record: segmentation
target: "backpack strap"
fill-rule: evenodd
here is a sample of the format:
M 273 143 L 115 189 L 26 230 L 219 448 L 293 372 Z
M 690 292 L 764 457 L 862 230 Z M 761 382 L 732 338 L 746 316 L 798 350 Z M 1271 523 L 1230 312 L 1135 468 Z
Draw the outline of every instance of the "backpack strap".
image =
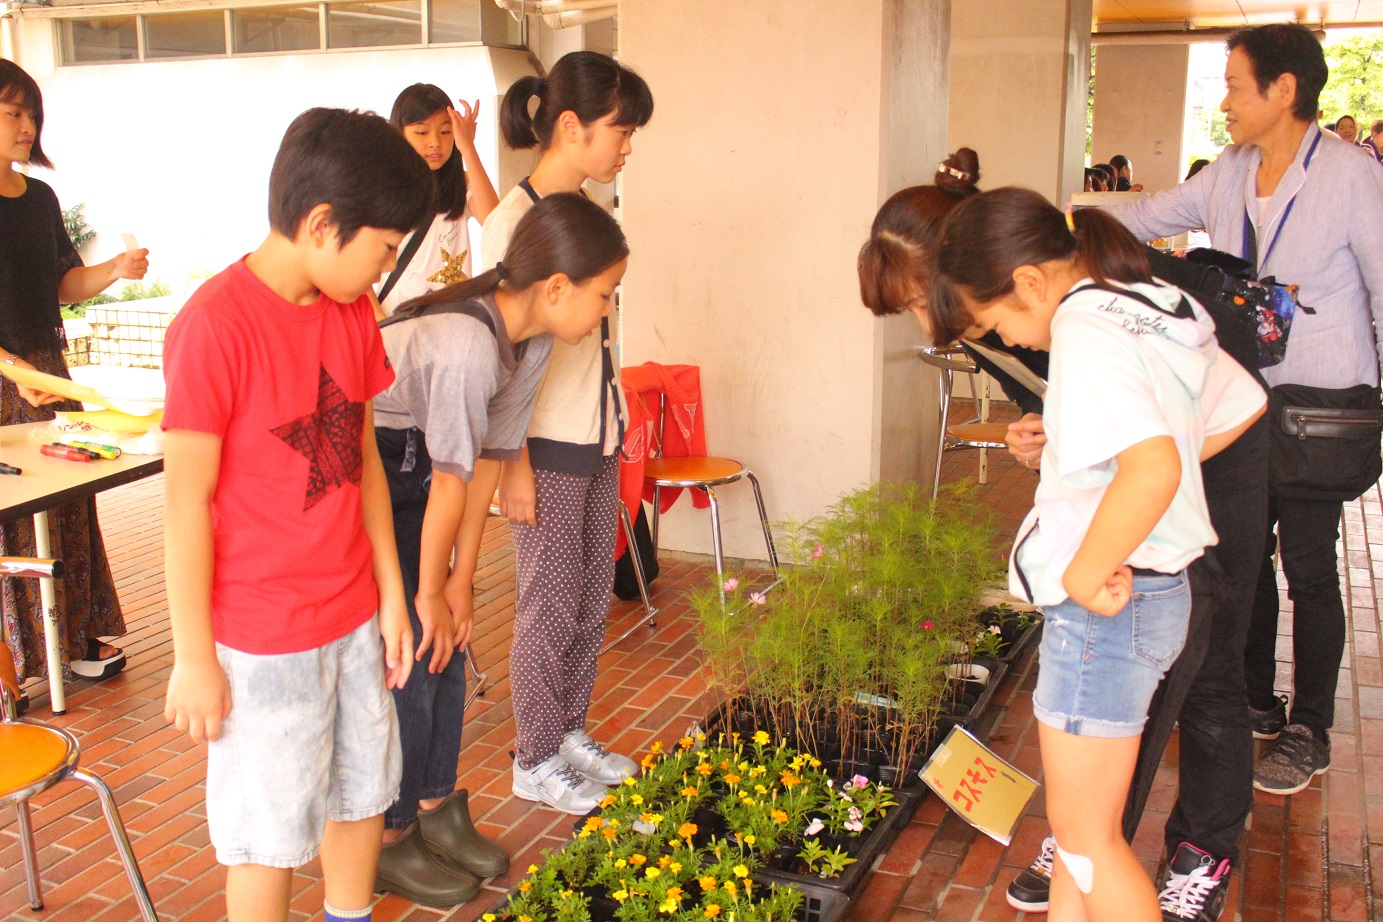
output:
M 483 305 L 475 301 L 458 301 L 427 302 L 416 300 L 407 303 L 392 315 L 379 322 L 380 329 L 394 324 L 422 317 L 443 314 L 465 314 L 481 322 L 497 340 L 497 333 L 493 317 Z
M 407 244 L 397 259 L 395 267 L 378 293 L 377 299 L 381 303 L 385 300 L 402 276 L 420 247 L 434 219 L 430 216 L 426 222 L 415 228 Z
M 1194 319 L 1195 315 L 1190 303 L 1183 293 L 1178 304 L 1174 311 L 1170 311 L 1147 296 L 1135 290 L 1092 281 L 1088 284 L 1073 289 L 1062 298 L 1063 302 L 1068 298 L 1080 291 L 1094 289 L 1130 298 L 1160 313 L 1182 319 Z

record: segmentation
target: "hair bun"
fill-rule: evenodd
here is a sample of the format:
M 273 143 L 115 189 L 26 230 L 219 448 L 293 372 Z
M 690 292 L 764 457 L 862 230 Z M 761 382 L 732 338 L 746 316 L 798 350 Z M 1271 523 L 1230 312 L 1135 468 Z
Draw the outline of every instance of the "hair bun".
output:
M 969 148 L 960 148 L 939 164 L 933 181 L 934 185 L 957 196 L 968 196 L 978 192 L 977 185 L 980 179 L 979 159 L 975 151 Z

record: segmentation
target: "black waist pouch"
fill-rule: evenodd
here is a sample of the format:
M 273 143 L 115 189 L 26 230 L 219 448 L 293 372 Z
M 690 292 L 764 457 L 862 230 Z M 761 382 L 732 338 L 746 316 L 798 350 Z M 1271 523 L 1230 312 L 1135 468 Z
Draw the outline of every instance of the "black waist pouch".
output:
M 1356 499 L 1378 481 L 1383 472 L 1380 436 L 1383 432 L 1383 413 L 1379 388 L 1361 384 L 1347 389 L 1329 389 L 1298 385 L 1280 385 L 1270 390 L 1268 412 L 1271 425 L 1269 484 L 1272 496 L 1286 499 L 1344 501 Z

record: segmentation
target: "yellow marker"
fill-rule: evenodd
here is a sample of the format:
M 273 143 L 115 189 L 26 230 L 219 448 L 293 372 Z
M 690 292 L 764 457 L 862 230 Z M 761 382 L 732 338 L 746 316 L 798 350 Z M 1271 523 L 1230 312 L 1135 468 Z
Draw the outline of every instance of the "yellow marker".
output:
M 76 447 L 88 450 L 98 455 L 103 459 L 112 460 L 121 456 L 122 452 L 121 448 L 80 440 L 68 440 L 66 444 Z

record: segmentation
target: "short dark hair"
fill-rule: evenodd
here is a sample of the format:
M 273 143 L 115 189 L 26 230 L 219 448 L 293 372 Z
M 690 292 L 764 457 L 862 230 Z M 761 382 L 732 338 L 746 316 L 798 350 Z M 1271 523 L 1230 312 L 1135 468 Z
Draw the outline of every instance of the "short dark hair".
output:
M 339 245 L 347 245 L 364 226 L 408 233 L 433 213 L 434 196 L 429 168 L 400 134 L 384 119 L 372 113 L 332 108 L 312 108 L 297 116 L 287 129 L 274 162 L 269 180 L 269 218 L 272 229 L 290 239 L 295 239 L 301 224 L 315 206 L 325 203 L 331 207 Z
M 451 100 L 441 88 L 433 84 L 418 83 L 410 86 L 401 92 L 394 102 L 389 119 L 390 123 L 402 133 L 406 126 L 424 121 L 438 112 L 450 108 Z M 467 183 L 461 152 L 455 145 L 449 159 L 434 171 L 430 171 L 435 185 L 437 213 L 444 214 L 448 220 L 456 220 L 464 213 L 467 203 Z
M 575 51 L 567 54 L 557 61 L 546 78 L 528 76 L 518 79 L 506 92 L 500 108 L 500 127 L 505 143 L 512 149 L 546 148 L 550 145 L 557 118 L 565 111 L 573 111 L 584 126 L 588 126 L 613 113 L 616 126 L 641 128 L 651 119 L 654 106 L 652 94 L 645 80 L 636 73 L 607 56 L 591 51 Z M 540 103 L 530 116 L 529 101 L 536 96 Z
M 7 59 L 0 58 L 0 103 L 16 104 L 31 111 L 35 126 L 34 142 L 31 148 L 28 163 L 49 169 L 53 169 L 53 164 L 42 150 L 41 139 L 44 116 L 41 92 L 32 77 L 15 63 Z
M 1131 162 L 1127 156 L 1120 154 L 1116 154 L 1110 158 L 1109 165 L 1115 168 L 1116 171 L 1131 167 Z
M 1249 59 L 1260 94 L 1266 96 L 1268 87 L 1284 74 L 1292 74 L 1296 82 L 1296 95 L 1292 115 L 1300 121 L 1313 122 L 1319 110 L 1319 96 L 1328 78 L 1328 68 L 1320 42 L 1310 29 L 1297 23 L 1275 23 L 1238 30 L 1230 36 L 1226 44 L 1227 50 L 1242 49 Z

